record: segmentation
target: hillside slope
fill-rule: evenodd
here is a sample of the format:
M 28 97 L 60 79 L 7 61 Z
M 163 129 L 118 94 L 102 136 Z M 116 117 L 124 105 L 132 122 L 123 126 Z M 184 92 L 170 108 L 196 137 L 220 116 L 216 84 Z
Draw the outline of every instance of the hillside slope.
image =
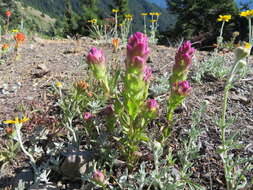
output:
M 130 13 L 134 15 L 135 17 L 134 24 L 134 28 L 133 26 L 134 31 L 143 29 L 142 28 L 142 19 L 140 15 L 140 13 L 145 12 L 159 12 L 163 15 L 161 15 L 159 24 L 160 26 L 159 30 L 163 31 L 175 23 L 175 18 L 174 16 L 169 14 L 167 10 L 156 5 L 145 0 L 130 0 L 129 3 L 129 7 Z M 37 0 L 19 0 L 22 2 L 26 5 L 32 6 L 33 7 L 39 10 L 45 14 L 49 15 L 57 19 L 62 19 L 62 18 L 64 14 L 64 5 L 62 0 L 49 0 L 45 1 Z M 103 17 L 108 17 L 113 16 L 111 12 L 110 7 L 114 5 L 112 0 L 100 0 L 99 4 L 100 10 L 104 10 L 101 13 Z M 73 9 L 77 12 L 80 12 L 80 8 L 79 1 L 77 0 L 72 0 Z

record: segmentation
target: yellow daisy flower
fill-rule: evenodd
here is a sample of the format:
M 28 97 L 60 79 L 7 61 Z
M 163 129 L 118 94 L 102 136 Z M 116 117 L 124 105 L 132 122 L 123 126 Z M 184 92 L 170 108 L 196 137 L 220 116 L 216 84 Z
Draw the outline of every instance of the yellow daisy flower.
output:
M 115 13 L 119 12 L 119 9 L 112 9 L 112 12 Z
M 147 16 L 149 14 L 147 13 L 141 13 L 141 16 Z
M 225 22 L 223 21 L 227 22 L 233 17 L 230 15 L 219 15 L 219 18 L 216 20 L 219 22 Z
M 28 121 L 30 119 L 26 117 L 25 117 L 21 119 L 20 120 L 17 116 L 15 119 L 16 120 L 8 120 L 4 121 L 4 124 L 20 124 Z

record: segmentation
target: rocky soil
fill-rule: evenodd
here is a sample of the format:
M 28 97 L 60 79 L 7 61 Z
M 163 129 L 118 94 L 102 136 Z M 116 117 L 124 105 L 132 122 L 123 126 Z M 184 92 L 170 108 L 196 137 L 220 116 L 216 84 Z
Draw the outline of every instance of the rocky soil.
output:
M 14 61 L 12 57 L 8 57 L 5 63 L 0 66 L 0 149 L 6 139 L 5 130 L 5 126 L 1 122 L 26 112 L 30 115 L 29 111 L 35 108 L 47 111 L 53 102 L 49 90 L 51 85 L 58 81 L 63 82 L 63 88 L 66 88 L 76 81 L 83 79 L 87 76 L 87 66 L 84 57 L 92 46 L 98 46 L 106 52 L 108 62 L 112 61 L 116 58 L 122 62 L 122 67 L 124 67 L 125 48 L 114 55 L 110 44 L 102 44 L 96 45 L 92 39 L 84 38 L 78 42 L 71 40 L 50 40 L 34 39 L 24 44 L 20 50 L 20 58 Z M 215 120 L 220 112 L 225 81 L 206 76 L 203 80 L 201 85 L 191 80 L 193 88 L 191 95 L 187 98 L 184 108 L 176 114 L 176 120 L 174 132 L 174 143 L 175 151 L 177 148 L 177 138 L 185 133 L 185 129 L 190 128 L 190 121 L 192 110 L 199 108 L 203 101 L 208 102 L 208 107 L 200 126 L 204 130 L 199 139 L 199 145 L 201 148 L 200 157 L 196 162 L 192 168 L 193 174 L 192 178 L 199 183 L 204 185 L 210 189 L 223 189 L 225 185 L 224 179 L 223 168 L 219 156 L 216 152 L 217 148 L 220 144 L 219 134 L 219 130 L 215 124 Z M 234 154 L 241 155 L 246 157 L 253 156 L 253 69 L 253 57 L 251 56 L 249 60 L 250 73 L 234 85 L 230 93 L 228 111 L 228 115 L 237 117 L 236 121 L 231 127 L 231 131 L 240 131 L 240 142 L 244 148 L 243 150 L 235 150 Z M 176 49 L 171 47 L 157 46 L 151 46 L 152 52 L 148 63 L 152 68 L 154 72 L 153 80 L 162 77 L 166 73 L 170 73 L 173 62 Z M 20 152 L 19 159 L 8 165 L 0 174 L 0 189 L 10 187 L 11 183 L 16 183 L 20 169 L 28 166 L 24 157 Z M 208 52 L 197 52 L 195 58 L 195 65 L 190 75 L 190 79 L 197 65 L 196 64 L 200 64 Z M 29 123 L 30 128 L 25 128 L 28 138 L 36 124 Z M 46 117 L 50 123 L 44 123 L 50 130 L 54 130 L 51 117 Z M 234 58 L 232 53 L 223 54 L 230 64 Z M 59 189 L 71 189 L 68 185 L 63 188 L 58 186 Z M 253 170 L 247 175 L 253 177 Z M 74 189 L 79 187 L 71 187 Z

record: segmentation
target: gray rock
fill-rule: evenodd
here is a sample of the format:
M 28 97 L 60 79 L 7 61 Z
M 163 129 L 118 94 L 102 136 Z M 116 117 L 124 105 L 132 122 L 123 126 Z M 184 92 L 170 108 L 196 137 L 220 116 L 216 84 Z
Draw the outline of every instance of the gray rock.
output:
M 82 173 L 83 175 L 86 171 L 87 163 L 91 161 L 93 156 L 90 151 L 85 151 L 83 152 L 76 152 L 68 153 L 61 166 L 60 167 L 61 173 L 62 171 L 63 176 L 69 179 L 75 180 L 76 179 L 80 179 Z

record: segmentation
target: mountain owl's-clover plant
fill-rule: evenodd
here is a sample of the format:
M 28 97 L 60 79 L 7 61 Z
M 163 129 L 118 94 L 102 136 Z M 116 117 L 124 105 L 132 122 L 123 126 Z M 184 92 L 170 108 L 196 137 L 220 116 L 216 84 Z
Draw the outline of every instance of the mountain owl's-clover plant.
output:
M 148 138 L 144 132 L 144 128 L 149 120 L 155 117 L 158 110 L 158 105 L 156 100 L 146 100 L 148 93 L 149 83 L 152 72 L 151 68 L 146 64 L 147 59 L 150 51 L 148 45 L 148 40 L 147 36 L 142 33 L 138 32 L 129 38 L 127 46 L 127 56 L 125 61 L 126 69 L 125 74 L 123 80 L 124 84 L 124 88 L 122 93 L 123 99 L 121 123 L 123 127 L 123 131 L 125 135 L 123 139 L 124 153 L 130 163 L 133 163 L 135 159 L 133 155 L 134 152 L 138 151 L 138 144 L 142 141 L 148 141 Z
M 191 90 L 189 83 L 186 79 L 190 68 L 192 64 L 192 58 L 194 54 L 195 50 L 195 49 L 190 46 L 192 45 L 189 41 L 185 41 L 178 50 L 175 57 L 175 63 L 173 66 L 173 71 L 171 76 L 169 80 L 171 89 L 170 96 L 168 100 L 168 110 L 167 117 L 170 127 L 164 129 L 164 135 L 165 137 L 169 135 L 169 132 L 172 126 L 174 110 L 182 103 Z
M 125 62 L 126 66 L 126 71 L 124 79 L 124 90 L 123 94 L 124 98 L 124 105 L 126 108 L 126 110 L 132 120 L 135 120 L 140 112 L 140 108 L 143 104 L 146 98 L 148 93 L 149 80 L 152 71 L 150 69 L 146 64 L 147 59 L 150 51 L 148 45 L 148 38 L 143 33 L 137 32 L 129 38 L 127 46 L 127 57 Z
M 95 78 L 101 83 L 104 90 L 105 94 L 109 95 L 110 93 L 110 88 L 109 88 L 107 72 L 105 61 L 105 57 L 103 51 L 98 49 L 94 47 L 90 50 L 90 51 L 88 55 L 87 56 L 87 62 L 91 69 Z

